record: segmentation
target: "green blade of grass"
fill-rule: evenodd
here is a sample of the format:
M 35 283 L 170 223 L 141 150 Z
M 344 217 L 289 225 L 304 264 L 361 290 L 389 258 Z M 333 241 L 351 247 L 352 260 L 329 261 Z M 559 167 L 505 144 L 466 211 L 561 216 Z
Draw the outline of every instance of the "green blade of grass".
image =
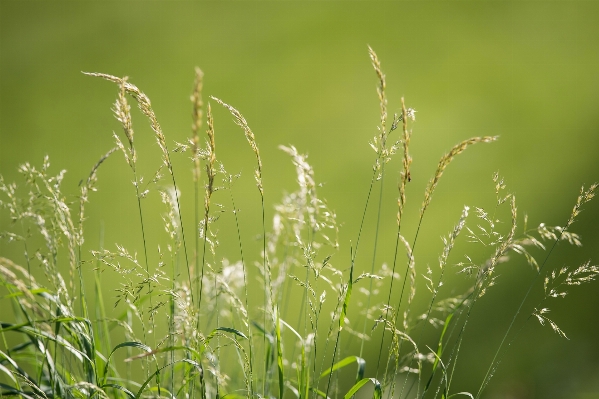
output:
M 10 386 L 3 383 L 0 383 L 0 388 L 4 389 L 2 390 L 4 391 L 0 391 L 0 396 L 4 397 L 7 396 L 17 396 L 28 399 L 35 399 L 35 396 L 31 396 L 29 395 L 25 392 L 21 390 Z
M 227 327 L 217 327 L 209 334 L 208 335 L 205 340 L 205 345 L 208 345 L 212 338 L 214 338 L 219 331 L 230 333 L 234 334 L 242 338 L 247 339 L 248 339 L 246 335 L 242 332 L 236 329 Z
M 135 393 L 134 395 L 131 391 L 121 385 L 110 383 L 102 385 L 102 388 L 113 388 L 119 390 L 123 392 L 131 399 L 135 399 Z
M 0 371 L 4 372 L 16 385 L 17 383 L 17 381 L 12 372 L 7 368 L 1 364 L 0 365 Z
M 72 354 L 82 363 L 84 359 L 93 366 L 93 362 L 86 353 L 74 347 L 69 341 L 65 340 L 62 336 L 58 335 L 55 336 L 49 333 L 29 327 L 30 323 L 29 322 L 16 325 L 9 323 L 0 323 L 1 328 L 0 332 L 9 331 L 11 330 L 21 332 L 34 337 L 42 337 L 59 345 Z
M 422 396 L 423 397 L 429 388 L 431 384 L 443 353 L 444 346 L 443 345 L 443 339 L 446 333 L 448 326 L 456 311 L 459 307 L 451 313 L 446 317 L 443 329 L 439 338 L 437 350 L 435 354 L 435 360 L 432 369 L 431 374 L 423 391 Z
M 329 399 L 324 392 L 314 387 L 311 387 L 310 390 L 320 397 L 324 399 Z
M 173 366 L 178 363 L 182 363 L 182 362 L 190 364 L 194 366 L 199 370 L 202 370 L 202 366 L 198 363 L 189 359 L 181 359 L 170 363 L 162 367 L 160 367 L 149 376 L 141 386 L 138 392 L 135 396 L 135 399 L 139 399 L 143 393 L 146 387 L 154 378 L 159 373 L 166 368 Z
M 283 399 L 284 389 L 284 377 L 283 360 L 281 340 L 281 335 L 280 324 L 279 313 L 277 308 L 275 308 L 276 323 L 275 324 L 275 330 L 277 342 L 277 363 L 278 369 L 279 391 L 279 398 Z
M 358 381 L 362 380 L 364 375 L 365 369 L 365 365 L 366 363 L 364 359 L 357 356 L 348 356 L 335 364 L 334 366 L 326 370 L 320 375 L 320 379 L 337 370 L 344 367 L 357 362 L 358 367 L 357 380 Z
M 382 389 L 380 383 L 377 379 L 373 378 L 364 378 L 356 383 L 349 391 L 345 394 L 344 399 L 349 399 L 361 389 L 365 385 L 369 382 L 372 382 L 374 386 L 374 390 L 373 399 L 381 399 L 382 395 Z
M 353 287 L 353 277 L 354 265 L 354 261 L 352 260 L 351 268 L 350 269 L 350 273 L 347 290 L 342 307 L 342 310 L 340 315 L 339 324 L 339 330 L 343 330 L 342 329 L 345 323 L 345 317 L 346 317 L 350 299 Z
M 471 397 L 469 398 L 474 399 L 474 397 L 471 393 L 467 392 L 458 392 L 460 393 L 453 394 L 447 397 L 447 399 L 449 399 L 456 396 L 461 395 Z
M 38 295 L 44 293 L 51 293 L 50 289 L 44 288 L 37 288 L 29 290 L 29 294 L 30 293 L 34 295 Z M 17 291 L 6 295 L 1 298 L 0 299 L 5 299 L 18 297 L 26 295 L 23 291 Z
M 148 356 L 152 356 L 160 353 L 164 353 L 173 352 L 179 350 L 185 351 L 189 352 L 193 354 L 199 359 L 201 358 L 201 354 L 193 348 L 186 346 L 171 346 L 154 350 L 131 357 L 124 360 L 126 362 L 137 360 Z
M 152 352 L 150 347 L 139 342 L 132 341 L 128 341 L 119 344 L 114 347 L 107 359 L 104 370 L 103 386 L 106 382 L 107 376 L 111 357 L 118 349 L 126 347 L 131 348 L 138 348 L 147 352 Z

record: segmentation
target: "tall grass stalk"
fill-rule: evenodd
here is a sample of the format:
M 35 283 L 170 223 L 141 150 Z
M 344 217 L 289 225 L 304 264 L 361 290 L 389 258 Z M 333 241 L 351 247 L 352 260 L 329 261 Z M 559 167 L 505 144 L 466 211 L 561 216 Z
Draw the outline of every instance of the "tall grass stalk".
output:
M 383 321 L 383 332 L 380 344 L 377 365 L 377 374 L 380 369 L 380 364 L 382 355 L 385 336 L 385 332 L 387 329 L 387 324 L 393 289 L 393 285 L 397 263 L 397 258 L 401 234 L 401 224 L 406 198 L 406 189 L 407 183 L 411 180 L 410 173 L 410 167 L 412 162 L 412 158 L 409 154 L 409 148 L 411 133 L 407 128 L 408 112 L 405 106 L 405 103 L 402 97 L 402 112 L 401 116 L 402 126 L 402 145 L 403 149 L 401 178 L 399 186 L 399 194 L 397 202 L 398 206 L 397 219 L 397 230 L 393 264 L 391 275 L 391 281 L 384 311 L 385 313 Z M 392 357 L 388 357 L 387 363 L 385 368 L 383 380 L 383 386 L 386 386 L 386 382 L 389 363 Z M 403 278 L 404 280 L 400 297 L 400 301 L 403 296 L 403 292 L 407 278 L 407 268 Z M 399 312 L 398 307 L 394 312 Z M 394 324 L 392 324 L 392 328 L 394 331 Z M 414 117 L 412 111 L 412 119 Z
M 203 244 L 202 259 L 200 269 L 199 281 L 200 283 L 198 293 L 198 310 L 201 310 L 205 266 L 208 237 L 208 228 L 210 220 L 210 200 L 214 190 L 215 164 L 216 158 L 215 151 L 214 128 L 213 120 L 210 105 L 208 105 L 207 118 L 208 130 L 207 128 L 208 142 L 208 147 L 206 151 L 207 164 L 206 166 L 208 182 L 205 189 L 204 206 L 204 213 L 201 236 L 203 237 Z M 199 327 L 199 316 L 198 318 L 198 329 Z
M 245 324 L 248 332 L 249 364 L 249 374 L 248 378 L 250 383 L 249 398 L 254 397 L 254 388 L 255 386 L 253 368 L 254 364 L 253 343 L 253 337 L 251 325 L 251 321 L 249 311 L 250 310 L 248 302 L 248 276 L 241 238 L 241 232 L 239 222 L 237 207 L 236 207 L 232 188 L 234 176 L 226 174 L 223 170 L 223 175 L 225 175 L 225 182 L 228 186 L 232 208 L 232 211 L 234 215 L 237 238 L 240 255 L 240 260 L 242 265 L 243 277 L 245 311 Z
M 132 96 L 136 100 L 141 111 L 149 120 L 151 127 L 155 134 L 157 142 L 162 153 L 162 157 L 163 165 L 168 169 L 175 191 L 176 200 L 180 226 L 183 239 L 182 241 L 184 249 L 185 258 L 192 299 L 193 297 L 193 290 L 191 290 L 191 283 L 192 283 L 185 240 L 184 228 L 181 217 L 181 210 L 179 200 L 179 196 L 173 168 L 170 158 L 170 153 L 161 127 L 152 108 L 149 98 L 135 86 L 127 82 L 127 79 L 123 79 L 110 75 L 99 73 L 84 73 L 90 76 L 100 77 L 121 85 L 124 91 Z M 130 141 L 132 144 L 132 136 Z M 132 157 L 135 155 L 132 152 Z
M 199 136 L 203 121 L 203 103 L 202 99 L 203 79 L 203 73 L 201 69 L 196 66 L 195 73 L 195 77 L 193 93 L 191 99 L 193 106 L 192 119 L 193 117 L 192 130 L 192 145 L 193 161 L 194 205 L 194 216 L 195 220 L 194 227 L 195 256 L 194 257 L 195 273 L 194 277 L 196 284 L 196 292 L 201 293 L 200 285 L 202 280 L 200 276 L 200 267 L 198 263 L 199 255 L 199 235 L 197 231 L 200 224 L 199 222 L 200 212 L 199 208 L 200 196 L 199 190 L 201 173 L 200 164 L 200 138 Z
M 263 395 L 266 395 L 267 372 L 268 364 L 267 360 L 268 354 L 266 339 L 267 323 L 267 314 L 270 310 L 274 315 L 274 308 L 269 309 L 269 299 L 268 294 L 272 292 L 272 288 L 266 248 L 266 230 L 264 194 L 262 175 L 262 161 L 255 137 L 246 120 L 238 110 L 215 97 L 210 97 L 224 107 L 234 116 L 236 124 L 241 127 L 250 146 L 256 157 L 257 165 L 254 175 L 257 187 L 260 194 L 262 218 L 262 241 L 263 245 L 262 250 L 263 263 L 262 266 L 264 282 L 264 292 L 263 327 L 265 332 L 263 340 L 264 352 L 263 387 Z
M 377 55 L 371 47 L 368 47 L 371 62 L 379 81 L 377 92 L 379 99 L 380 117 L 379 134 L 374 137 L 373 142 L 369 144 L 377 154 L 372 176 L 370 182 L 363 212 L 357 235 L 355 246 L 351 248 L 350 261 L 350 268 L 349 279 L 345 288 L 337 333 L 335 340 L 332 359 L 325 397 L 328 397 L 336 359 L 341 334 L 347 313 L 353 285 L 353 275 L 356 257 L 358 252 L 360 241 L 373 188 L 376 181 L 380 179 L 381 183 L 380 194 L 382 199 L 384 172 L 384 165 L 388 162 L 395 151 L 397 143 L 390 149 L 386 148 L 386 141 L 389 134 L 398 126 L 394 123 L 389 133 L 386 132 L 387 109 L 387 101 L 385 92 L 386 86 L 385 74 L 382 71 L 380 62 Z M 373 249 L 372 273 L 374 270 L 374 264 L 376 257 L 376 249 L 378 241 L 378 233 L 381 209 L 382 205 L 380 201 L 377 213 L 377 224 L 375 232 L 374 251 Z M 362 341 L 359 358 L 362 358 L 363 346 L 363 341 Z M 363 331 L 365 330 L 367 320 L 365 316 Z M 367 310 L 370 306 L 370 298 L 369 296 Z
M 377 213 L 371 268 L 371 274 L 375 273 L 375 266 L 381 215 L 383 200 L 385 169 L 386 162 L 381 162 L 381 157 L 385 156 L 387 138 L 393 129 L 386 135 L 387 111 L 387 100 L 385 92 L 386 88 L 386 78 L 381 68 L 381 64 L 374 50 L 370 46 L 368 48 L 373 67 L 377 76 L 379 83 L 377 90 L 379 100 L 380 118 L 380 123 L 378 127 L 379 132 L 378 139 L 379 147 L 373 146 L 378 155 L 375 164 L 374 171 L 380 164 L 380 173 L 379 177 L 380 183 L 379 199 Z M 361 339 L 359 357 L 362 359 L 365 340 Z M 362 334 L 365 335 L 368 318 L 366 314 L 364 320 Z M 370 310 L 371 300 L 371 296 L 369 295 L 367 301 L 366 311 Z M 370 280 L 369 288 L 369 292 L 372 292 L 373 284 L 373 280 Z M 377 379 L 378 377 L 378 366 L 377 368 Z M 373 182 L 371 179 L 371 187 Z

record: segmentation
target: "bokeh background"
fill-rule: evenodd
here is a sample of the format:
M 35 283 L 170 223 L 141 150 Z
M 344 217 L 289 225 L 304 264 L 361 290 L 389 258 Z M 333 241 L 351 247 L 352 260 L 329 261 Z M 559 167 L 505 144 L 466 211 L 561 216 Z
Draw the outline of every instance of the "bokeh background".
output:
M 423 191 L 441 155 L 456 143 L 471 136 L 500 135 L 499 142 L 471 147 L 449 167 L 435 194 L 415 256 L 420 273 L 428 265 L 435 266 L 442 247 L 440 236 L 450 231 L 464 205 L 492 208 L 495 197 L 491 174 L 498 170 L 517 199 L 520 215 L 529 214 L 529 224 L 564 225 L 581 186 L 599 180 L 599 2 L 591 1 L 158 1 L 79 2 L 69 1 L 0 1 L 0 172 L 7 181 L 20 181 L 16 166 L 27 161 L 38 165 L 49 154 L 53 170 L 68 169 L 64 190 L 76 195 L 78 182 L 113 144 L 111 133 L 120 129 L 110 110 L 117 92 L 115 85 L 80 73 L 93 70 L 128 77 L 149 96 L 171 147 L 190 135 L 191 107 L 189 100 L 196 65 L 205 72 L 204 95 L 216 95 L 241 110 L 257 136 L 263 158 L 268 217 L 283 191 L 294 190 L 294 168 L 277 146 L 291 143 L 307 154 L 322 187 L 319 192 L 336 212 L 341 225 L 339 264 L 349 256 L 349 241 L 355 241 L 375 155 L 367 144 L 376 133 L 378 106 L 375 76 L 368 57 L 367 44 L 376 50 L 386 73 L 390 113 L 399 111 L 401 97 L 418 111 L 412 139 L 413 166 L 404 234 L 411 240 Z M 505 356 L 485 395 L 490 398 L 599 398 L 599 291 L 597 283 L 573 288 L 567 298 L 551 303 L 551 315 L 571 339 L 565 340 L 531 319 Z M 458 390 L 476 391 L 493 354 L 534 273 L 521 258 L 502 268 L 497 286 L 478 304 L 462 348 L 461 368 L 454 387 Z M 126 244 L 141 251 L 131 177 L 121 155 L 114 156 L 100 169 L 99 193 L 93 194 L 89 212 L 87 246 L 97 248 L 101 224 L 107 241 Z M 223 109 L 215 108 L 218 156 L 232 173 L 243 172 L 238 187 L 248 238 L 259 233 L 259 202 L 251 175 L 255 162 L 242 133 Z M 560 243 L 547 267 L 576 266 L 590 259 L 599 263 L 599 204 L 591 202 L 572 229 L 583 236 L 584 248 L 574 250 Z M 391 262 L 395 227 L 396 188 L 400 169 L 397 159 L 388 169 L 378 262 Z M 136 112 L 134 117 L 140 161 L 147 180 L 158 163 L 159 152 L 146 121 Z M 184 209 L 192 210 L 190 163 L 185 155 L 174 159 L 182 186 Z M 370 212 L 357 267 L 369 270 L 375 215 Z M 226 224 L 221 232 L 221 254 L 235 248 L 235 240 L 228 241 Z M 2 241 L 0 254 L 19 259 L 21 250 Z M 479 250 L 463 239 L 461 252 Z M 458 286 L 465 284 L 462 276 L 449 278 Z M 3 230 L 10 224 L 4 213 L 0 218 Z M 8 308 L 2 307 L 0 318 L 8 318 Z M 164 212 L 158 205 L 147 213 Z M 449 263 L 462 260 L 457 254 Z

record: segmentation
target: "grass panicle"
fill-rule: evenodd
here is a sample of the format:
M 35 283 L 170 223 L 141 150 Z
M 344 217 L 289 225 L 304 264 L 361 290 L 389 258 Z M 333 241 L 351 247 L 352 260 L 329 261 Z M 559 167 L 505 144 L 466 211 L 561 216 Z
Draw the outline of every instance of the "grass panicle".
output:
M 262 270 L 264 281 L 264 291 L 263 328 L 267 329 L 267 313 L 274 315 L 274 304 L 272 301 L 272 280 L 270 267 L 267 256 L 266 243 L 267 239 L 266 234 L 265 207 L 264 190 L 262 176 L 262 161 L 257 143 L 255 137 L 246 120 L 240 112 L 232 106 L 211 95 L 212 99 L 227 109 L 233 116 L 237 125 L 241 127 L 250 146 L 256 157 L 257 165 L 254 175 L 257 187 L 260 193 L 262 214 L 262 240 L 263 244 L 262 251 Z M 264 348 L 264 361 L 263 384 L 263 395 L 266 395 L 266 388 L 268 376 L 269 353 L 269 349 L 266 342 L 266 334 L 264 334 L 263 344 Z
M 455 157 L 463 152 L 471 145 L 482 142 L 486 143 L 495 141 L 499 138 L 496 136 L 487 136 L 483 137 L 474 137 L 463 141 L 456 145 L 446 154 L 440 160 L 433 177 L 429 182 L 425 191 L 424 199 L 421 207 L 420 214 L 422 218 L 431 201 L 433 193 L 438 183 L 446 168 Z
M 215 101 L 230 111 L 230 112 L 234 117 L 236 124 L 241 127 L 250 146 L 256 157 L 257 163 L 257 167 L 255 170 L 255 178 L 257 186 L 259 190 L 262 195 L 264 194 L 262 178 L 262 162 L 259 150 L 254 134 L 250 128 L 246 120 L 240 112 L 236 109 L 230 105 L 215 97 L 210 97 Z
M 173 185 L 177 191 L 177 186 L 174 173 L 173 166 L 170 159 L 170 153 L 167 146 L 166 139 L 163 133 L 162 129 L 152 108 L 150 100 L 145 94 L 134 85 L 128 82 L 126 78 L 119 78 L 111 75 L 100 73 L 83 73 L 90 76 L 99 77 L 112 82 L 119 84 L 122 93 L 123 91 L 130 95 L 137 101 L 140 111 L 148 118 L 151 127 L 155 134 L 156 140 L 162 153 L 162 163 L 168 170 L 172 180 Z M 185 258 L 185 262 L 187 267 L 189 284 L 191 285 L 191 277 L 185 240 L 183 239 L 183 245 Z M 133 136 L 132 132 L 130 134 L 126 133 L 127 137 L 132 147 L 133 144 Z M 177 205 L 180 218 L 181 213 L 178 195 L 176 190 L 177 196 Z M 183 237 L 185 236 L 182 220 L 179 220 Z M 118 98 L 125 98 L 121 93 Z M 193 298 L 193 290 L 191 294 Z
M 195 79 L 193 89 L 193 93 L 190 99 L 193 105 L 192 120 L 192 136 L 191 140 L 192 148 L 194 193 L 194 223 L 195 229 L 198 229 L 200 213 L 199 206 L 199 189 L 201 173 L 200 156 L 200 132 L 203 121 L 203 102 L 202 98 L 203 82 L 203 73 L 201 69 L 197 67 L 195 69 Z M 195 273 L 191 273 L 196 281 L 196 292 L 200 292 L 200 282 L 201 280 L 199 268 L 199 234 L 194 234 L 195 242 L 195 254 L 194 259 Z

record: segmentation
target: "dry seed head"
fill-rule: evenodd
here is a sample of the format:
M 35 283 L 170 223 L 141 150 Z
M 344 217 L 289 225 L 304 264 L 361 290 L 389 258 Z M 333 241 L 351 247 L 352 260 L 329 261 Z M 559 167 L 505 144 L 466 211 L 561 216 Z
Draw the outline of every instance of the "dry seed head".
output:
M 255 137 L 242 114 L 236 109 L 230 105 L 215 97 L 211 95 L 210 99 L 211 98 L 224 107 L 228 109 L 235 119 L 236 124 L 242 128 L 245 134 L 247 140 L 256 156 L 258 165 L 255 171 L 255 177 L 259 191 L 263 196 L 262 173 L 262 164 L 258 146 L 256 142 Z
M 93 167 L 85 183 L 81 185 L 80 205 L 79 220 L 79 234 L 78 232 L 80 243 L 82 244 L 84 240 L 83 228 L 84 214 L 84 206 L 87 201 L 88 203 L 88 195 L 89 191 L 96 191 L 95 184 L 97 180 L 96 172 L 100 166 L 111 154 L 117 150 L 117 147 L 115 147 L 110 150 L 103 156 L 100 159 Z
M 425 192 L 425 199 L 424 199 L 420 214 L 422 216 L 432 200 L 432 195 L 445 169 L 454 158 L 465 150 L 470 145 L 482 142 L 486 143 L 497 140 L 498 136 L 487 136 L 483 137 L 474 137 L 463 141 L 452 148 L 449 153 L 446 154 L 441 158 L 434 176 L 430 181 Z
M 415 109 L 411 108 L 407 108 L 405 115 L 405 117 L 412 120 L 413 121 L 415 121 L 415 113 L 417 112 Z
M 80 244 L 78 234 L 72 219 L 70 209 L 66 199 L 61 191 L 61 183 L 67 170 L 62 170 L 55 176 L 48 176 L 46 173 L 49 166 L 49 159 L 46 155 L 41 172 L 27 163 L 20 166 L 19 170 L 24 173 L 28 182 L 35 187 L 39 194 L 48 201 L 48 205 L 52 207 L 51 220 L 50 225 L 55 229 L 52 234 L 44 229 L 45 221 L 42 216 L 38 215 L 40 222 L 38 222 L 42 235 L 46 238 L 48 244 L 48 248 L 55 252 L 58 246 L 58 240 L 59 233 L 63 234 L 66 239 L 69 256 L 71 278 L 74 277 L 74 272 L 77 266 L 77 260 L 75 252 L 75 248 Z M 38 186 L 38 182 L 42 183 L 43 187 L 47 190 L 48 194 L 42 194 L 42 189 Z M 73 283 L 73 279 L 71 279 L 71 286 Z M 63 294 L 67 295 L 67 291 Z
M 203 77 L 204 75 L 202 71 L 199 67 L 195 67 L 195 74 L 194 89 L 190 99 L 191 99 L 193 106 L 193 118 L 192 129 L 194 140 L 199 134 L 199 130 L 201 129 L 203 113 L 202 88 L 203 90 Z
M 318 199 L 316 195 L 316 185 L 314 177 L 314 172 L 312 166 L 306 161 L 307 156 L 299 153 L 294 146 L 287 147 L 280 144 L 279 148 L 292 157 L 293 163 L 296 168 L 297 181 L 300 188 L 298 193 L 299 207 L 298 221 L 303 224 L 304 216 L 304 209 L 308 213 L 310 221 L 310 226 L 315 230 L 319 230 L 317 218 L 321 207 Z
M 464 206 L 461 216 L 458 223 L 454 228 L 447 239 L 443 238 L 444 242 L 444 246 L 442 254 L 439 260 L 439 264 L 441 269 L 443 269 L 447 263 L 448 256 L 454 246 L 455 240 L 459 235 L 465 224 L 465 222 L 469 212 L 469 206 Z
M 380 142 L 379 144 L 381 149 L 385 147 L 386 133 L 387 105 L 387 101 L 385 93 L 386 85 L 386 81 L 384 73 L 382 71 L 380 62 L 376 54 L 372 48 L 368 46 L 369 53 L 372 63 L 372 65 L 375 71 L 379 81 L 379 84 L 377 88 L 377 93 L 379 98 L 380 112 L 380 124 L 379 128 L 380 132 L 379 136 L 380 138 Z
M 112 75 L 100 73 L 91 73 L 83 72 L 87 75 L 101 78 L 118 84 L 138 102 L 139 110 L 149 119 L 152 130 L 155 132 L 157 142 L 163 153 L 163 160 L 165 164 L 169 169 L 172 175 L 172 167 L 169 154 L 164 135 L 151 106 L 150 99 L 138 88 L 134 85 L 130 83 L 125 79 L 116 77 Z
M 593 198 L 595 194 L 595 190 L 597 189 L 598 185 L 597 183 L 593 183 L 588 190 L 584 191 L 584 186 L 581 187 L 580 194 L 577 199 L 577 202 L 573 209 L 572 213 L 564 229 L 565 230 L 574 222 L 576 218 L 582 210 L 582 205 L 588 202 Z
M 165 230 L 169 236 L 171 240 L 176 241 L 178 246 L 179 235 L 178 237 L 179 228 L 178 209 L 176 205 L 176 199 L 177 193 L 175 193 L 174 187 L 170 186 L 159 190 L 162 202 L 167 206 L 167 214 L 162 217 L 163 218 Z M 170 250 L 173 248 L 169 248 Z
M 196 67 L 195 72 L 196 76 L 194 84 L 194 89 L 191 98 L 193 105 L 193 112 L 192 116 L 193 120 L 192 125 L 192 141 L 194 168 L 194 181 L 198 183 L 200 175 L 200 161 L 198 153 L 199 151 L 199 131 L 202 125 L 203 109 L 202 93 L 203 83 L 203 73 L 200 68 Z
M 5 282 L 15 286 L 17 290 L 21 292 L 23 296 L 30 300 L 32 304 L 35 303 L 35 298 L 30 289 L 38 288 L 37 284 L 32 276 L 26 270 L 9 259 L 0 256 L 0 274 Z M 20 272 L 25 278 L 17 276 L 12 270 Z M 30 282 L 30 287 L 27 286 L 24 281 Z
M 513 242 L 516 230 L 517 224 L 517 211 L 515 199 L 515 195 L 512 195 L 510 204 L 511 208 L 512 223 L 510 231 L 508 235 L 505 239 L 501 241 L 499 246 L 498 246 L 494 255 L 490 260 L 489 265 L 486 269 L 488 276 L 492 274 L 495 266 L 501 262 L 501 260 L 509 249 L 513 247 Z
M 408 300 L 407 309 L 404 313 L 403 326 L 405 331 L 409 330 L 408 329 L 409 313 L 410 306 L 415 296 L 416 290 L 416 286 L 415 281 L 416 277 L 415 260 L 413 253 L 412 248 L 408 242 L 403 235 L 399 235 L 399 237 L 406 249 L 406 253 L 408 260 L 408 265 L 410 281 L 410 291 L 408 296 Z
M 132 126 L 131 116 L 130 111 L 130 107 L 127 101 L 126 96 L 126 92 L 125 85 L 128 78 L 124 77 L 119 84 L 120 88 L 119 95 L 116 101 L 113 109 L 116 119 L 120 122 L 123 127 L 124 132 L 129 142 L 130 147 L 133 152 L 133 138 L 134 134 Z
M 408 130 L 407 122 L 408 116 L 408 111 L 405 106 L 406 105 L 403 96 L 401 100 L 402 106 L 402 115 L 403 137 L 402 141 L 403 147 L 403 154 L 402 163 L 403 169 L 401 173 L 401 179 L 399 185 L 398 207 L 397 222 L 400 225 L 406 200 L 405 192 L 407 183 L 411 181 L 410 167 L 412 162 L 412 159 L 409 153 L 409 147 L 411 135 L 411 131 Z
M 116 147 L 121 150 L 123 154 L 128 165 L 132 168 L 134 168 L 134 163 L 132 159 L 122 143 L 119 137 L 113 131 L 113 137 L 115 140 Z
M 214 233 L 212 238 L 208 238 L 209 234 L 209 228 L 210 224 L 214 219 L 209 216 L 211 197 L 214 191 L 214 179 L 216 175 L 215 162 L 216 162 L 215 147 L 215 139 L 213 118 L 210 104 L 208 104 L 207 113 L 207 126 L 208 124 L 207 134 L 208 138 L 207 143 L 206 156 L 207 160 L 206 167 L 208 182 L 205 189 L 204 206 L 204 219 L 202 223 L 203 230 L 200 234 L 201 237 L 206 239 L 210 244 L 211 251 L 214 255 L 216 246 L 218 242 L 215 238 Z M 198 160 L 200 159 L 196 156 Z
M 547 308 L 538 309 L 534 308 L 533 315 L 538 319 L 539 323 L 543 326 L 545 325 L 545 322 L 548 322 L 553 331 L 564 338 L 569 339 L 566 335 L 559 327 L 556 323 L 543 314 L 548 314 L 550 310 Z
M 207 121 L 208 127 L 207 132 L 208 140 L 207 144 L 207 149 L 208 161 L 206 166 L 207 170 L 208 180 L 207 195 L 208 199 L 214 191 L 214 178 L 216 175 L 215 162 L 216 164 L 215 145 L 215 140 L 214 123 L 210 104 L 208 104 L 207 113 Z

